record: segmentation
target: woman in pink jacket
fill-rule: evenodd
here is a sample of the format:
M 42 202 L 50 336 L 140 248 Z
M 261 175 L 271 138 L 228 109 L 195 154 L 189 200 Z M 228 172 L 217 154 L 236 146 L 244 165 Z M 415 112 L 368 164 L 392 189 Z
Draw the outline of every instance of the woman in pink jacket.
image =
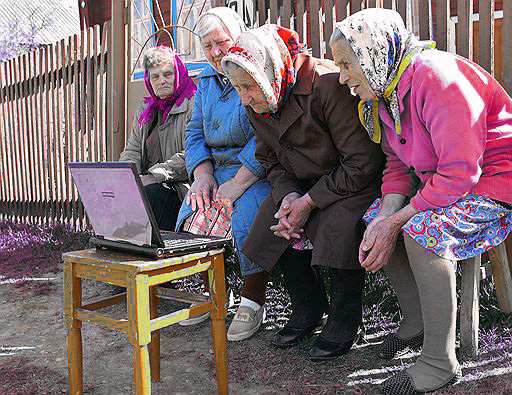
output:
M 407 347 L 423 346 L 421 354 L 415 364 L 385 381 L 382 390 L 390 394 L 411 394 L 429 392 L 456 382 L 462 373 L 455 354 L 456 298 L 454 262 L 477 255 L 501 243 L 512 230 L 512 100 L 494 78 L 477 65 L 462 57 L 433 49 L 435 43 L 418 41 L 405 27 L 398 13 L 390 10 L 369 9 L 357 13 L 337 24 L 330 43 L 336 64 L 340 67 L 340 83 L 348 85 L 361 99 L 359 107 L 360 119 L 374 142 L 380 143 L 387 157 L 382 186 L 382 198 L 374 202 L 365 215 L 368 224 L 360 249 L 360 263 L 366 270 L 374 272 L 384 267 L 399 299 L 403 317 L 399 330 L 384 341 L 377 354 L 384 359 L 390 359 Z

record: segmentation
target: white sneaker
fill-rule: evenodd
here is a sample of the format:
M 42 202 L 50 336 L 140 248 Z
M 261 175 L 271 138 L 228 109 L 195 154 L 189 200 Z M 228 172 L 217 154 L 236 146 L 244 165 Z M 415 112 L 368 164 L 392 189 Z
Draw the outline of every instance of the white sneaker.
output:
M 261 307 L 257 310 L 255 310 L 251 307 L 244 305 L 240 305 L 228 330 L 227 335 L 227 341 L 238 341 L 246 339 L 250 337 L 258 331 L 265 317 L 265 306 Z
M 210 312 L 208 311 L 204 313 L 203 314 L 180 321 L 179 324 L 181 326 L 186 326 L 195 325 L 205 321 L 209 319 L 210 317 Z M 191 308 L 200 304 L 201 303 L 193 303 L 190 305 L 190 309 Z

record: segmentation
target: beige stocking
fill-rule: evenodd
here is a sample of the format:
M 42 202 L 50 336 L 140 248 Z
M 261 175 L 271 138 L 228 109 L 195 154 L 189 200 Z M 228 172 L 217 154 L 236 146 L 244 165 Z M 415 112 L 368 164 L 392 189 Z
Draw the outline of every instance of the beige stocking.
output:
M 415 242 L 409 236 L 404 235 L 405 245 L 410 264 L 419 292 L 422 309 L 424 332 L 424 345 L 420 356 L 416 362 L 407 372 L 411 376 L 416 390 L 423 391 L 438 388 L 448 382 L 454 375 L 458 367 L 455 350 L 456 311 L 457 307 L 456 300 L 456 289 L 455 272 L 452 261 L 440 257 L 424 248 Z
M 405 340 L 417 335 L 423 330 L 423 322 L 421 308 L 420 298 L 414 277 L 407 256 L 403 240 L 399 239 L 388 264 L 384 268 L 389 279 L 397 296 L 402 314 L 402 319 L 399 329 L 396 334 L 399 338 Z

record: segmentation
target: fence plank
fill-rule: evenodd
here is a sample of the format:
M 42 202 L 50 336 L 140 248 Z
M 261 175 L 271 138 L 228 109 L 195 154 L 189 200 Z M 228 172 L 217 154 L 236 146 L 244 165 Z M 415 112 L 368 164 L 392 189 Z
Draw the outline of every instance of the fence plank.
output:
M 80 98 L 79 85 L 79 68 L 78 57 L 79 53 L 78 40 L 78 34 L 73 37 L 73 68 L 74 70 L 73 77 L 74 97 L 73 95 L 74 103 L 73 107 L 75 127 L 72 130 L 72 145 L 73 161 L 80 161 L 80 144 L 79 140 L 80 136 L 79 102 Z M 72 183 L 72 222 L 74 227 L 78 226 L 79 216 L 78 218 L 77 195 L 77 191 Z
M 449 42 L 448 29 L 450 17 L 450 0 L 444 1 L 438 1 L 436 4 L 436 32 L 435 39 L 437 44 L 437 48 L 444 51 L 448 51 Z
M 347 16 L 347 0 L 337 0 L 335 1 L 336 5 L 336 21 L 340 21 L 344 20 Z
M 108 114 L 112 114 L 112 100 L 110 94 L 105 95 L 106 105 L 105 119 L 107 126 L 107 160 L 110 161 L 114 160 L 113 157 L 113 142 L 114 140 L 113 135 L 114 131 L 112 127 L 112 123 L 108 118 Z M 112 59 L 110 48 L 111 38 L 112 34 L 110 22 L 108 26 L 107 36 L 107 40 L 105 44 L 109 49 L 107 53 L 106 78 L 106 83 L 105 88 L 107 92 L 113 88 L 112 77 L 111 65 Z M 116 161 L 119 158 L 115 158 Z
M 366 0 L 366 8 L 376 8 L 377 6 L 377 0 Z
M 48 219 L 47 202 L 49 201 L 48 184 L 45 149 L 45 130 L 47 127 L 47 122 L 45 122 L 45 105 L 44 101 L 45 83 L 44 74 L 47 66 L 44 49 L 42 47 L 38 52 L 39 63 L 38 74 L 39 99 L 38 118 L 39 127 L 38 131 L 39 139 L 39 144 L 38 148 L 40 161 L 39 165 L 41 177 L 41 182 L 40 186 L 42 197 L 42 206 L 44 210 L 44 220 L 47 221 Z
M 21 137 L 26 129 L 23 116 L 24 112 L 24 92 L 22 84 L 17 84 L 16 90 L 17 96 L 17 123 L 16 144 L 18 148 L 18 153 L 19 173 L 18 173 L 20 185 L 23 193 L 21 197 L 23 202 L 22 211 L 21 210 L 22 221 L 26 221 L 28 216 L 28 204 L 26 204 L 29 200 L 28 191 L 29 185 L 26 177 L 28 172 L 25 151 L 21 139 Z M 21 61 L 20 57 L 16 57 L 14 62 L 16 73 L 16 81 L 23 81 L 21 66 Z
M 479 44 L 478 63 L 491 74 L 494 74 L 494 12 L 495 4 L 494 0 L 479 0 Z
M 432 40 L 431 33 L 432 29 L 431 28 L 430 5 L 429 4 L 430 0 L 419 0 L 419 32 L 421 40 Z
M 37 222 L 42 224 L 44 215 L 44 210 L 40 185 L 42 181 L 40 166 L 37 165 L 41 163 L 40 158 L 40 140 L 38 120 L 37 91 L 38 91 L 37 80 L 37 62 L 36 62 L 38 50 L 30 52 L 29 57 L 29 66 L 31 78 L 30 79 L 32 85 L 31 88 L 31 117 L 32 139 L 31 149 L 33 153 L 33 166 L 32 170 L 34 174 L 35 184 L 37 216 Z
M 53 189 L 52 164 L 51 124 L 51 101 L 50 94 L 51 90 L 50 79 L 51 68 L 49 48 L 45 46 L 44 50 L 45 64 L 45 99 L 44 97 L 46 119 L 45 117 L 45 126 L 44 130 L 45 134 L 45 161 L 47 186 L 48 200 L 46 203 L 46 210 L 48 210 L 48 215 L 50 221 L 53 216 L 53 211 L 52 207 L 54 199 Z
M 91 61 L 93 56 L 92 51 L 92 47 L 93 29 L 89 26 L 87 33 L 86 77 L 87 82 L 84 90 L 86 95 L 87 117 L 87 126 L 85 131 L 87 134 L 87 161 L 93 161 L 93 115 L 92 111 L 93 103 L 94 82 L 92 78 L 94 70 L 93 66 Z
M 290 20 L 292 12 L 292 2 L 291 0 L 289 1 L 284 1 L 283 4 L 283 16 L 281 21 L 281 25 L 288 28 L 290 27 Z
M 30 202 L 37 202 L 37 191 L 34 167 L 35 161 L 34 151 L 35 145 L 33 141 L 34 128 L 33 119 L 33 96 L 31 80 L 32 80 L 31 53 L 29 52 L 22 57 L 24 71 L 25 75 L 24 84 L 26 86 L 25 91 L 25 100 L 26 104 L 25 111 L 26 127 L 25 134 L 26 138 L 24 142 L 26 149 L 29 173 L 28 176 L 31 185 L 30 192 Z M 37 217 L 37 207 L 31 204 L 31 221 L 35 224 Z
M 7 97 L 7 101 L 9 105 L 7 113 L 7 119 L 9 126 L 9 143 L 7 147 L 9 154 L 9 168 L 10 184 L 11 188 L 10 193 L 12 214 L 10 217 L 11 220 L 16 220 L 19 211 L 18 196 L 18 189 L 16 157 L 15 132 L 15 119 L 14 115 L 15 111 L 15 107 L 14 86 L 13 81 L 14 77 L 11 72 L 10 67 L 13 61 L 13 60 L 3 63 L 5 72 L 7 85 L 6 93 Z
M 408 26 L 407 17 L 407 1 L 409 0 L 396 0 L 396 4 L 397 10 L 401 16 L 403 20 L 406 27 Z
M 323 25 L 323 31 L 324 35 L 323 35 L 326 47 L 325 57 L 329 59 L 333 59 L 331 49 L 329 45 L 329 41 L 333 30 L 333 14 L 334 0 L 324 0 L 325 8 L 325 21 Z
M 361 0 L 351 0 L 351 7 L 350 11 L 351 15 L 361 10 Z
M 502 79 L 504 87 L 511 96 L 512 94 L 512 40 L 509 38 L 512 37 L 512 1 L 503 1 L 503 30 L 502 34 L 504 39 L 503 40 L 503 75 Z
M 57 204 L 57 208 L 58 208 L 56 220 L 58 222 L 62 222 L 65 216 L 64 195 L 65 176 L 64 165 L 64 151 L 65 143 L 63 134 L 64 130 L 62 120 L 63 105 L 62 100 L 63 93 L 62 92 L 62 84 L 64 72 L 64 66 L 62 60 L 60 43 L 56 43 L 54 48 L 55 50 L 56 68 L 57 70 L 55 91 L 56 89 L 56 118 L 58 135 L 56 137 L 57 141 L 58 165 L 57 180 L 58 186 L 57 197 L 58 195 Z
M 68 112 L 69 112 L 68 97 L 69 93 L 68 74 L 70 66 L 70 62 L 68 54 L 70 44 L 66 48 L 66 43 L 64 39 L 60 41 L 61 53 L 62 73 L 63 107 L 64 133 L 63 138 L 64 138 L 63 157 L 64 164 L 62 177 L 63 177 L 64 182 L 63 198 L 65 207 L 64 222 L 69 224 L 69 219 L 71 215 L 70 203 L 69 199 L 70 193 L 70 183 L 69 170 L 65 165 L 69 160 L 69 149 L 70 133 L 69 128 L 70 126 Z M 69 44 L 71 41 L 69 38 Z
M 259 22 L 259 26 L 261 26 L 264 24 L 265 24 L 267 17 L 267 8 L 265 4 L 265 0 L 258 0 L 257 7 L 258 5 L 258 12 L 259 16 L 258 20 Z
M 279 15 L 278 8 L 278 1 L 276 0 L 270 0 L 270 22 L 274 24 L 276 24 L 278 20 Z
M 51 200 L 52 215 L 51 220 L 55 221 L 58 214 L 58 185 L 57 181 L 58 175 L 58 159 L 57 152 L 60 148 L 57 143 L 57 134 L 59 133 L 59 129 L 57 125 L 55 94 L 55 74 L 56 72 L 54 54 L 54 47 L 52 43 L 48 47 L 50 58 L 50 98 L 51 102 L 50 117 L 52 128 L 50 138 L 50 144 L 51 150 L 50 154 L 51 162 L 51 177 L 52 201 Z
M 393 0 L 384 0 L 383 3 L 383 8 L 388 9 L 394 9 L 393 4 L 394 3 Z
M 104 85 L 106 78 L 107 73 L 104 71 L 108 69 L 105 64 L 107 48 L 107 39 L 108 21 L 103 27 L 102 38 L 100 48 L 99 71 L 100 69 L 99 96 L 99 129 L 101 138 L 99 140 L 99 148 L 101 155 L 101 160 L 103 161 L 108 160 L 106 150 L 104 152 L 104 145 L 103 142 L 108 145 L 108 138 L 107 129 L 104 125 L 104 113 L 106 106 L 106 96 L 103 95 L 104 89 Z
M 458 12 L 457 35 L 457 53 L 469 59 L 472 59 L 472 45 L 473 41 L 472 39 L 473 33 L 471 16 L 473 12 L 473 6 L 472 1 L 462 0 L 458 0 Z
M 94 88 L 92 92 L 93 92 L 93 106 L 92 104 L 94 130 L 93 137 L 94 142 L 93 161 L 101 161 L 98 147 L 99 143 L 101 137 L 99 131 L 99 108 L 98 104 L 99 100 L 99 56 L 98 52 L 99 42 L 99 25 L 95 25 L 93 29 L 93 55 L 92 53 L 93 61 L 93 66 L 94 70 L 93 79 Z
M 304 10 L 305 12 L 304 5 L 305 1 L 303 1 L 299 0 L 298 2 L 297 0 L 297 9 L 295 15 L 296 29 L 295 29 L 299 35 L 302 41 L 302 42 L 306 43 L 307 39 L 307 38 L 304 33 Z
M 7 219 L 8 211 L 9 210 L 8 203 L 9 199 L 8 198 L 9 184 L 7 158 L 7 146 L 8 142 L 7 137 L 7 122 L 5 121 L 6 113 L 5 95 L 3 93 L 3 89 L 5 85 L 5 79 L 6 77 L 3 72 L 3 67 L 0 67 L 0 133 L 1 155 L 2 157 L 0 162 L 1 166 L 0 176 L 1 190 L 1 197 L 2 201 L 1 203 L 0 218 L 3 220 Z
M 312 54 L 314 57 L 321 58 L 320 22 L 321 15 L 320 4 L 320 0 L 310 0 L 310 9 L 309 11 L 311 31 L 311 40 Z

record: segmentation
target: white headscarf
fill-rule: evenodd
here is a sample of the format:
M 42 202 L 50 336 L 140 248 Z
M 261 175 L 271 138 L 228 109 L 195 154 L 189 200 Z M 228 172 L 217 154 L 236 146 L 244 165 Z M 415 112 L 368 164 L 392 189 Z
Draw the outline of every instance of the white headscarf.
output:
M 399 105 L 397 91 L 397 85 L 401 75 L 415 56 L 425 49 L 436 46 L 434 42 L 421 42 L 417 40 L 413 33 L 407 30 L 400 15 L 396 11 L 383 9 L 372 8 L 358 12 L 339 22 L 335 26 L 346 38 L 355 54 L 366 78 L 377 97 L 373 102 L 360 102 L 359 109 L 361 121 L 374 142 L 380 142 L 380 127 L 378 117 L 378 99 L 382 99 L 395 123 L 396 134 L 400 134 L 401 130 Z
M 247 30 L 247 28 L 242 19 L 240 15 L 232 9 L 227 7 L 216 7 L 207 11 L 200 16 L 198 20 L 197 25 L 199 26 L 202 19 L 209 15 L 217 17 L 219 20 L 225 27 L 232 40 L 236 41 L 241 34 Z M 222 70 L 217 70 L 215 66 L 210 63 L 211 66 L 218 72 L 222 74 Z

